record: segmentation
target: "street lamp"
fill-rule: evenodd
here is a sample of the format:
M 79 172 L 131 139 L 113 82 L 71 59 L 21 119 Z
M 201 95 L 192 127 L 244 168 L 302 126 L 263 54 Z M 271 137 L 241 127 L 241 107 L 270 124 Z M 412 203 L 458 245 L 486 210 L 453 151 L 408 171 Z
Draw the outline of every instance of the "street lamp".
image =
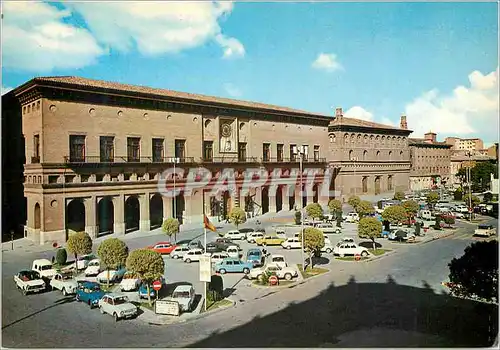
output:
M 293 146 L 292 150 L 294 155 L 298 155 L 299 157 L 299 166 L 300 186 L 301 200 L 303 199 L 303 195 L 302 191 L 303 185 L 303 178 L 302 180 L 303 172 L 303 163 L 304 151 L 303 147 L 301 147 Z M 301 248 L 302 266 L 302 270 L 305 271 L 304 245 L 304 231 L 303 222 L 304 220 L 303 207 L 301 204 L 301 210 L 300 208 L 301 216 Z

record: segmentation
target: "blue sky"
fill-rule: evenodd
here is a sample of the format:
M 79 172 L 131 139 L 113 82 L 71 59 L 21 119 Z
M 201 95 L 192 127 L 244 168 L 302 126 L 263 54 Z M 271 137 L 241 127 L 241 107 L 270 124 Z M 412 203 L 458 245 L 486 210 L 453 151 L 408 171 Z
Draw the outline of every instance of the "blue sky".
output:
M 333 106 L 342 106 L 348 116 L 396 125 L 401 114 L 407 114 L 409 127 L 419 136 L 430 130 L 437 132 L 440 140 L 447 136 L 482 137 L 486 143 L 498 142 L 498 5 L 494 3 L 219 3 L 176 4 L 166 2 L 149 5 L 126 2 L 120 3 L 39 3 L 35 6 L 12 2 L 4 4 L 2 88 L 14 88 L 35 76 L 72 75 L 276 104 L 331 115 Z

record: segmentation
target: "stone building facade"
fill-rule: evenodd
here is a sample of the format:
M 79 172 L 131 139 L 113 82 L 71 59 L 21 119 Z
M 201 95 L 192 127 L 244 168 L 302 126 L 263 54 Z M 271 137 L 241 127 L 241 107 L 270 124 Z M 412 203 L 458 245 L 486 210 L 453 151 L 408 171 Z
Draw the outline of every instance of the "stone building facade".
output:
M 411 190 L 416 191 L 437 188 L 441 186 L 451 185 L 450 170 L 451 145 L 445 142 L 437 142 L 435 133 L 430 132 L 425 134 L 423 139 L 410 138 L 409 142 L 411 163 L 410 180 L 410 186 Z
M 484 144 L 482 139 L 476 138 L 463 138 L 451 137 L 447 137 L 444 142 L 450 145 L 453 151 L 479 151 L 484 149 Z
M 12 91 L 19 103 L 26 163 L 24 167 L 24 192 L 27 216 L 25 231 L 27 236 L 40 243 L 56 241 L 62 244 L 72 232 L 85 230 L 93 237 L 113 232 L 121 235 L 137 229 L 146 231 L 159 226 L 166 217 L 177 217 L 184 223 L 202 222 L 203 214 L 214 217 L 226 214 L 234 206 L 244 207 L 249 216 L 303 207 L 312 201 L 326 205 L 333 195 L 319 191 L 326 187 L 346 199 L 351 194 L 378 194 L 408 189 L 409 163 L 408 136 L 412 131 L 343 117 L 339 108 L 335 117 L 269 105 L 74 77 L 49 77 L 30 80 Z M 159 183 L 171 190 L 195 184 L 201 179 L 189 176 L 189 170 L 207 169 L 212 178 L 209 187 L 180 192 L 174 199 L 163 195 Z M 255 188 L 245 188 L 243 184 L 249 168 L 268 172 L 281 172 L 279 185 L 275 186 L 269 181 Z M 219 186 L 230 182 L 224 181 L 228 167 L 234 176 L 234 187 Z M 302 187 L 294 175 L 298 173 L 301 162 L 304 172 Z M 299 145 L 305 152 L 303 161 L 292 151 Z M 174 167 L 177 173 L 162 177 L 163 172 Z M 211 192 L 213 185 L 222 187 L 215 193 Z

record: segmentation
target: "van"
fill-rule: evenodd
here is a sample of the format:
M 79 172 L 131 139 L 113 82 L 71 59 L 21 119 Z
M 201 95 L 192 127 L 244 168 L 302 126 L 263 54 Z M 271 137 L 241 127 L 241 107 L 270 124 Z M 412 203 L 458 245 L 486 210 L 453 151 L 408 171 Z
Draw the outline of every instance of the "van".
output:
M 57 272 L 56 271 L 53 267 L 53 265 L 49 260 L 45 259 L 37 259 L 33 261 L 32 266 L 32 270 L 38 272 L 41 277 L 45 279 L 50 279 L 54 276 L 55 276 Z

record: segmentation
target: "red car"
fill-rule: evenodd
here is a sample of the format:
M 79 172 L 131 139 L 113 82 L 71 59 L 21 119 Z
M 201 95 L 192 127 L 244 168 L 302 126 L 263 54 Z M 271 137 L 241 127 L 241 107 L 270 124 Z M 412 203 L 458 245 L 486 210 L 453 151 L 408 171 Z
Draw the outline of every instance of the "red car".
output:
M 161 254 L 170 254 L 177 246 L 175 245 L 170 242 L 159 242 L 154 245 L 155 246 L 150 246 L 147 248 L 155 251 Z

